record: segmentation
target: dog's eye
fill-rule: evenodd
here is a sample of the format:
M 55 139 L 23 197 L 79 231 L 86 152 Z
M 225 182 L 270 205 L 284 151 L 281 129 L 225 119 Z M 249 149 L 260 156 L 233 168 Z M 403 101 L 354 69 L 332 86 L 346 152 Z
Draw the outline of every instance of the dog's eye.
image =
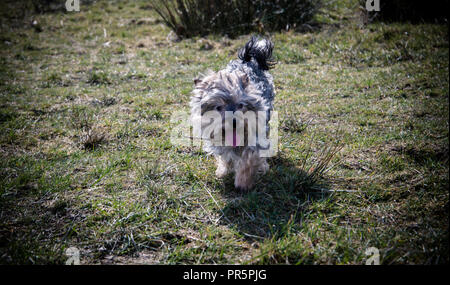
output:
M 217 106 L 216 105 L 215 110 L 220 112 L 221 110 L 222 112 L 223 106 Z
M 239 103 L 238 105 L 238 109 L 242 109 L 244 106 L 244 104 L 243 103 Z

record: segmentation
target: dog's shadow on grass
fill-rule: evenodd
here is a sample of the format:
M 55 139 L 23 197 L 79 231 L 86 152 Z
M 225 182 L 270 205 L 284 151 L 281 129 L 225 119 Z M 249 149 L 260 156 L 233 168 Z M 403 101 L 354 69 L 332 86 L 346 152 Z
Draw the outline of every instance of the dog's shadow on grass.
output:
M 260 240 L 273 237 L 281 237 L 289 232 L 294 228 L 301 228 L 304 217 L 312 203 L 329 198 L 328 181 L 322 178 L 314 178 L 304 170 L 303 170 L 284 157 L 280 155 L 268 160 L 271 167 L 269 172 L 259 177 L 254 188 L 248 192 L 242 192 L 238 191 L 234 188 L 232 176 L 227 177 L 224 182 L 224 186 L 220 193 L 229 202 L 221 210 L 223 215 L 222 223 L 234 228 L 248 240 Z

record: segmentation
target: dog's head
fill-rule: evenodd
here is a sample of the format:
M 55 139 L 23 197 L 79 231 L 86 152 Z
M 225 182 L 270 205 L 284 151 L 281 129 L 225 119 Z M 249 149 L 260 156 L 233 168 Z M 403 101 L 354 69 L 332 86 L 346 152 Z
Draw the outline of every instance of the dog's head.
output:
M 268 108 L 264 100 L 261 96 L 261 91 L 254 86 L 246 74 L 238 71 L 229 72 L 225 71 L 220 71 L 216 73 L 210 73 L 202 78 L 195 80 L 195 87 L 190 105 L 193 117 L 193 123 L 201 124 L 201 137 L 212 141 L 216 145 L 237 147 L 235 146 L 253 145 L 253 140 L 252 135 L 256 141 L 257 122 L 261 121 L 261 116 L 266 114 Z

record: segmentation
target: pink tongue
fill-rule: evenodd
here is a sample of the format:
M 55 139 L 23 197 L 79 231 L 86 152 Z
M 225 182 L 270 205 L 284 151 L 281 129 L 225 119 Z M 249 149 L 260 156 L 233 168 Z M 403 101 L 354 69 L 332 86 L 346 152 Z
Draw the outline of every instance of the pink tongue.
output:
M 240 145 L 240 137 L 236 134 L 236 130 L 233 130 L 233 131 L 232 135 L 228 134 L 226 137 L 227 145 L 233 145 L 231 146 L 236 147 L 239 143 Z

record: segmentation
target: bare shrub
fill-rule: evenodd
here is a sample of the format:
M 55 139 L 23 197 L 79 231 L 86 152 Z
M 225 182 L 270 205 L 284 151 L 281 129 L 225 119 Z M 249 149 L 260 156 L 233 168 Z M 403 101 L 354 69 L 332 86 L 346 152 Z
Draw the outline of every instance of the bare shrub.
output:
M 321 1 L 305 0 L 277 0 L 273 1 L 261 0 L 233 1 L 210 0 L 151 0 L 151 4 L 154 9 L 162 18 L 167 25 L 179 36 L 190 37 L 212 33 L 227 34 L 231 36 L 252 31 L 256 31 L 260 32 L 281 30 L 287 27 L 294 27 L 306 23 L 311 20 L 313 16 L 317 11 Z

